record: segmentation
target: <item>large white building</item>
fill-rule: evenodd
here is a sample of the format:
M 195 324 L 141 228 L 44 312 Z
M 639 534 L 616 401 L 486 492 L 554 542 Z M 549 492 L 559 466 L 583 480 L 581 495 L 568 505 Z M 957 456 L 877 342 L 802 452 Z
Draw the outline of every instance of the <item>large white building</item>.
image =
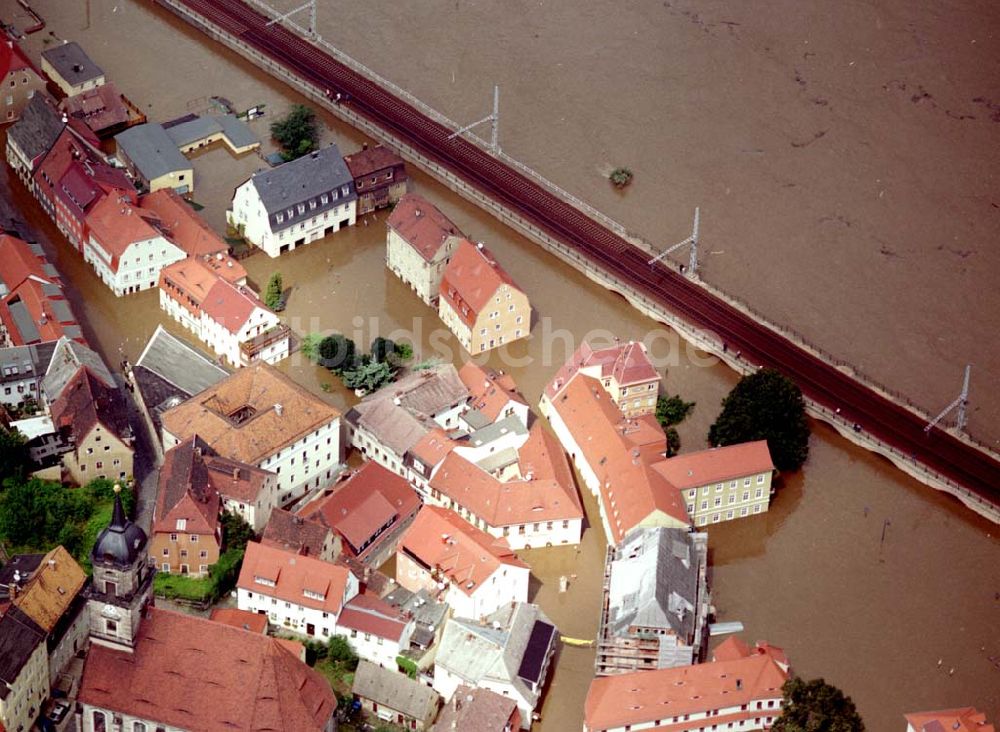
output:
M 357 200 L 354 180 L 335 143 L 310 154 L 268 170 L 259 171 L 236 189 L 231 210 L 226 214 L 230 225 L 239 230 L 245 239 L 273 257 L 334 233 L 340 229 L 355 224 Z
M 186 257 L 186 252 L 168 239 L 158 227 L 159 220 L 156 215 L 144 209 L 132 206 L 130 200 L 115 194 L 109 194 L 104 197 L 87 216 L 87 236 L 84 241 L 83 250 L 84 259 L 90 264 L 103 282 L 118 296 L 156 287 L 161 269 Z
M 469 524 L 454 512 L 434 506 L 425 506 L 405 533 L 401 536 L 397 547 L 396 580 L 403 587 L 414 592 L 424 589 L 441 596 L 458 616 L 479 619 L 512 602 L 525 602 L 527 598 L 530 568 L 516 556 L 505 539 L 497 539 Z
M 337 410 L 270 366 L 262 363 L 256 363 L 236 372 L 161 415 L 163 451 L 195 435 L 199 436 L 219 455 L 251 465 L 276 474 L 279 504 L 284 505 L 331 480 L 339 470 L 341 461 L 340 415 Z

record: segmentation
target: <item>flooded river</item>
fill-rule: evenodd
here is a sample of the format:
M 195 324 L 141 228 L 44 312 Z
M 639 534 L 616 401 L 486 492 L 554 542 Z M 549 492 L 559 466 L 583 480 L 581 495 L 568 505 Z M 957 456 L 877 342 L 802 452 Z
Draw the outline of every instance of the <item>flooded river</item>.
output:
M 974 361 L 972 428 L 979 436 L 1000 437 L 997 342 L 997 210 L 986 187 L 999 154 L 990 113 L 972 97 L 989 97 L 999 75 L 970 70 L 965 60 L 995 48 L 996 8 L 969 2 L 966 15 L 938 16 L 903 2 L 826 6 L 777 0 L 766 8 L 734 3 L 612 3 L 599 0 L 497 3 L 433 0 L 409 4 L 376 0 L 362 4 L 320 3 L 322 34 L 450 115 L 464 121 L 483 117 L 493 81 L 502 84 L 502 142 L 506 149 L 644 235 L 668 243 L 686 236 L 692 207 L 702 205 L 705 276 L 934 410 L 954 398 L 965 361 Z M 749 637 L 783 645 L 801 676 L 823 676 L 853 697 L 871 730 L 899 730 L 906 711 L 972 704 L 1000 719 L 1000 629 L 1000 541 L 997 528 L 815 423 L 810 459 L 802 473 L 786 479 L 766 516 L 711 527 L 712 587 L 719 620 L 742 620 Z M 510 370 L 532 403 L 565 356 L 588 334 L 646 339 L 666 372 L 666 389 L 699 403 L 680 431 L 684 449 L 698 448 L 736 376 L 423 175 L 411 170 L 414 189 L 440 206 L 470 237 L 486 241 L 532 300 L 538 316 L 531 338 L 490 356 L 490 364 Z M 222 95 L 242 109 L 263 102 L 272 116 L 299 98 L 145 2 L 90 0 L 89 26 L 84 3 L 34 1 L 56 36 L 78 40 L 131 99 L 160 121 L 203 107 L 207 95 Z M 426 308 L 384 268 L 384 213 L 276 261 L 259 254 L 245 261 L 257 284 L 279 269 L 292 292 L 285 318 L 298 333 L 341 330 L 359 342 L 408 332 L 421 357 L 459 358 L 458 346 Z M 14 199 L 43 234 L 54 260 L 71 284 L 90 338 L 111 362 L 135 357 L 158 322 L 177 332 L 158 309 L 155 292 L 115 299 L 14 183 Z M 581 547 L 525 552 L 534 570 L 535 597 L 568 637 L 595 637 L 604 549 L 595 503 L 584 496 L 591 526 Z M 541 731 L 579 730 L 594 651 L 563 647 L 542 710 Z M 232 190 L 261 164 L 254 155 L 237 160 L 218 148 L 197 157 L 195 198 L 220 233 Z M 294 356 L 281 367 L 342 409 L 353 401 L 326 372 Z M 621 163 L 635 170 L 635 184 L 623 197 L 608 188 L 603 172 Z M 326 118 L 324 136 L 351 152 L 364 140 L 357 132 Z M 558 593 L 559 576 L 573 576 L 567 593 Z M 814 29 L 831 27 L 843 44 Z M 252 125 L 265 138 L 268 118 Z M 37 54 L 43 33 L 27 44 Z

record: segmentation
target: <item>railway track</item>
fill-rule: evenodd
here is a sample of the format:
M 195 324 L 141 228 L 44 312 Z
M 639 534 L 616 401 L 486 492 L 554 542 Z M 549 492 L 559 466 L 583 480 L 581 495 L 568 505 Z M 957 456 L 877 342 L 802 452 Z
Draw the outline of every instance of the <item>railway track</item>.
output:
M 312 85 L 320 92 L 339 93 L 350 99 L 351 108 L 401 141 L 573 249 L 606 272 L 696 326 L 716 334 L 729 349 L 754 365 L 777 368 L 797 382 L 806 396 L 842 416 L 914 460 L 992 504 L 1000 504 L 1000 464 L 988 454 L 937 428 L 925 434 L 923 418 L 846 374 L 698 286 L 662 262 L 649 266 L 648 255 L 615 233 L 466 139 L 449 137 L 453 131 L 279 24 L 268 25 L 268 19 L 239 0 L 175 0 Z

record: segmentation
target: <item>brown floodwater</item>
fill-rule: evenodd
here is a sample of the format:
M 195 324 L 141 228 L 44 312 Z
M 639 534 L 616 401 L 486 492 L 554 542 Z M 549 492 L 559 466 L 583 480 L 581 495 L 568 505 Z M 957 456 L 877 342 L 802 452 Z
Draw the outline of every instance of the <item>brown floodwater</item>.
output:
M 1000 307 L 995 170 L 999 151 L 989 105 L 997 98 L 996 5 L 970 2 L 948 14 L 900 0 L 879 4 L 680 2 L 622 4 L 603 0 L 496 3 L 432 0 L 411 4 L 377 0 L 359 5 L 320 3 L 322 34 L 457 120 L 481 118 L 494 80 L 502 84 L 502 142 L 505 149 L 642 234 L 666 243 L 685 237 L 694 205 L 702 207 L 704 276 L 935 411 L 954 397 L 964 362 L 973 361 L 971 429 L 981 437 L 1000 438 L 1000 368 L 995 337 Z M 719 620 L 742 620 L 748 635 L 785 647 L 798 674 L 826 677 L 854 698 L 870 730 L 900 730 L 905 711 L 971 704 L 1000 718 L 1000 610 L 1000 529 L 815 423 L 810 458 L 802 473 L 786 478 L 766 516 L 711 527 L 712 590 Z M 685 450 L 698 448 L 736 376 L 417 171 L 412 188 L 439 205 L 469 236 L 486 241 L 532 299 L 537 315 L 532 338 L 490 355 L 489 364 L 510 370 L 532 403 L 563 358 L 587 335 L 646 339 L 666 372 L 666 388 L 699 404 L 680 430 Z M 84 3 L 37 0 L 49 27 L 27 44 L 37 54 L 48 32 L 79 41 L 131 99 L 159 121 L 202 107 L 206 96 L 223 95 L 241 109 L 263 102 L 272 116 L 300 98 L 146 2 L 91 0 L 88 26 Z M 378 334 L 412 339 L 420 357 L 459 358 L 458 346 L 429 310 L 384 268 L 384 218 L 383 212 L 354 228 L 274 261 L 260 254 L 245 261 L 252 279 L 261 284 L 277 269 L 292 290 L 285 318 L 298 333 L 343 331 L 362 345 Z M 155 292 L 115 299 L 14 182 L 14 201 L 40 230 L 56 264 L 70 282 L 89 337 L 111 362 L 135 356 L 158 323 L 184 335 L 158 310 Z M 605 543 L 593 499 L 583 496 L 591 524 L 580 547 L 524 552 L 533 568 L 533 595 L 568 637 L 595 637 Z M 579 730 L 594 650 L 562 647 L 536 730 Z M 196 199 L 220 234 L 233 189 L 262 163 L 253 155 L 237 159 L 215 148 L 196 158 Z M 324 371 L 293 355 L 280 368 L 342 409 L 355 399 Z M 365 138 L 324 115 L 324 138 L 353 151 Z M 611 190 L 603 174 L 620 163 L 635 170 L 635 183 L 623 196 Z M 572 577 L 567 593 L 557 590 L 561 575 Z M 267 117 L 251 124 L 266 138 Z

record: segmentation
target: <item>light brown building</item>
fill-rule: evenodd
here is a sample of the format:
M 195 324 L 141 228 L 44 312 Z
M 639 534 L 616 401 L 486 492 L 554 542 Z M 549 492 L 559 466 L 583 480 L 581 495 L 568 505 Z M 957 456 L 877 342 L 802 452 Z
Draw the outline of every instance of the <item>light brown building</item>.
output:
M 585 341 L 563 366 L 550 383 L 547 393 L 551 396 L 557 392 L 579 372 L 598 380 L 625 417 L 631 419 L 655 412 L 660 376 L 649 359 L 645 345 L 636 341 L 631 341 L 596 350 Z
M 408 179 L 403 158 L 381 144 L 369 148 L 366 143 L 361 151 L 344 157 L 345 162 L 353 178 L 358 196 L 357 205 L 357 215 L 361 216 L 377 209 L 386 208 L 399 202 L 406 193 Z
M 0 79 L 2 79 L 2 102 L 0 124 L 12 122 L 18 119 L 30 99 L 45 88 L 45 80 L 14 40 L 5 35 L 0 35 Z
M 482 244 L 473 244 L 467 240 L 461 240 L 445 269 L 440 288 L 439 317 L 456 336 L 464 348 L 471 354 L 483 352 L 527 336 L 530 330 L 531 310 L 528 298 Z
M 416 194 L 407 194 L 400 200 L 387 220 L 387 267 L 406 284 L 429 306 L 437 303 L 444 270 L 463 235 L 456 225 L 432 204 Z

